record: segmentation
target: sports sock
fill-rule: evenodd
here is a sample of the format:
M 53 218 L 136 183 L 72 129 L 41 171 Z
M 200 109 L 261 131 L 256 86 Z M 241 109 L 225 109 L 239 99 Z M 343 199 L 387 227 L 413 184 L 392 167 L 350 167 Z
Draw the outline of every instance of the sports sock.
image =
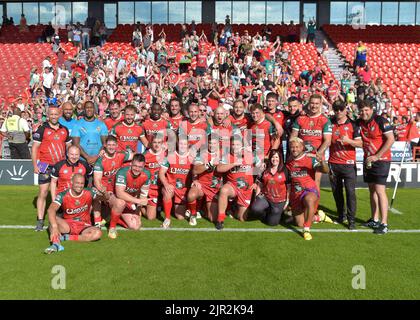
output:
M 319 215 L 317 214 L 313 216 L 313 222 L 321 222 L 321 219 Z
M 172 206 L 173 204 L 172 199 L 168 200 L 163 200 L 163 208 L 165 213 L 165 217 L 166 219 L 170 219 L 171 217 Z
M 100 214 L 99 216 L 95 216 L 94 218 L 94 222 L 96 223 L 100 223 L 102 220 L 102 218 Z
M 111 217 L 110 224 L 110 228 L 116 228 L 116 227 L 121 215 L 116 213 L 113 211 L 111 211 Z
M 309 229 L 311 227 L 312 221 L 305 221 L 304 224 L 304 229 L 307 228 Z
M 52 238 L 52 244 L 60 244 L 61 236 L 60 238 L 56 236 Z
M 188 202 L 187 207 L 189 211 L 190 211 L 192 216 L 196 216 L 197 214 L 197 201 L 195 200 L 191 202 Z
M 226 214 L 224 213 L 219 213 L 218 216 L 217 221 L 220 222 L 224 222 L 225 218 L 226 218 Z

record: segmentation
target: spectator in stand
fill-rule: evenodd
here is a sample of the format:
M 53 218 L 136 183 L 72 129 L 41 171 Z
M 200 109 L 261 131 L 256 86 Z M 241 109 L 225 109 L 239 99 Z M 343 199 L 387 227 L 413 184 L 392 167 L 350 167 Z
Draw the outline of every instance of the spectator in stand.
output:
M 87 24 L 86 25 L 82 27 L 82 49 L 85 50 L 89 49 L 90 45 L 90 31 L 91 31 Z
M 354 68 L 360 67 L 362 68 L 366 65 L 367 55 L 367 49 L 365 45 L 364 45 L 362 41 L 359 41 L 356 50 L 355 48 L 355 53 Z
M 308 23 L 308 35 L 307 42 L 310 43 L 314 43 L 315 41 L 315 36 L 316 24 L 314 16 Z
M 26 18 L 24 14 L 21 14 L 20 22 L 19 27 L 19 32 L 28 32 L 29 30 L 28 25 L 27 27 L 27 22 Z
M 137 25 L 135 28 L 135 30 L 133 32 L 132 39 L 133 45 L 135 48 L 140 47 L 140 46 L 142 43 L 142 38 L 141 27 Z

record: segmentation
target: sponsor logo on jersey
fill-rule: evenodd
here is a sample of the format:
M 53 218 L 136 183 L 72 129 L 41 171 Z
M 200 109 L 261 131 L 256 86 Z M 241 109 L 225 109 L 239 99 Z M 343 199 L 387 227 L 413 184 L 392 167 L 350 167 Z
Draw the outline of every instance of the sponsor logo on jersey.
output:
M 119 139 L 120 137 L 120 141 L 127 142 L 129 142 L 138 141 L 138 137 L 136 136 L 120 136 Z
M 296 178 L 309 176 L 308 175 L 308 174 L 306 170 L 302 170 L 300 171 L 295 171 L 290 173 L 292 178 Z
M 301 129 L 302 136 L 303 135 L 310 136 L 321 137 L 322 135 L 322 130 L 306 129 Z
M 178 174 L 187 175 L 189 173 L 190 169 L 180 168 L 171 167 L 170 169 L 170 173 L 174 174 Z
M 74 209 L 68 209 L 66 210 L 66 214 L 72 215 L 77 214 L 79 214 L 87 211 L 89 207 L 88 204 L 85 204 L 84 206 Z M 77 201 L 76 202 L 77 204 Z

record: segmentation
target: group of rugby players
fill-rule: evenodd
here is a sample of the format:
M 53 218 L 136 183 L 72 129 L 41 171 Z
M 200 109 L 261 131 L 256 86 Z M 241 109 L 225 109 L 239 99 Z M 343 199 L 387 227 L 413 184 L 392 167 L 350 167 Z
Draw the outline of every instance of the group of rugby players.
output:
M 46 250 L 46 254 L 63 250 L 62 241 L 96 241 L 102 236 L 101 229 L 108 221 L 108 237 L 113 239 L 117 238 L 117 225 L 134 230 L 140 229 L 142 216 L 150 220 L 159 218 L 162 211 L 162 228 L 170 228 L 172 217 L 189 220 L 190 225 L 195 226 L 199 217 L 203 214 L 219 230 L 223 229 L 226 216 L 231 215 L 241 221 L 258 218 L 270 226 L 279 225 L 283 213 L 288 207 L 292 214 L 284 221 L 301 227 L 304 240 L 312 240 L 310 229 L 313 222 L 333 222 L 319 207 L 321 174 L 335 172 L 345 180 L 347 175 L 355 173 L 355 147 L 363 147 L 365 151 L 365 181 L 369 183 L 372 200 L 375 204 L 369 225 L 386 233 L 387 225 L 383 196 L 390 158 L 389 149 L 393 142 L 383 118 L 375 115 L 371 106 L 366 100 L 359 104 L 361 122 L 357 124 L 347 118 L 345 104 L 335 101 L 333 108 L 336 116 L 333 122 L 322 113 L 322 98 L 314 93 L 304 107 L 297 97 L 288 98 L 287 110 L 278 110 L 278 96 L 270 92 L 266 98 L 266 108 L 257 103 L 250 106 L 248 113 L 242 100 L 236 100 L 231 111 L 219 106 L 209 116 L 192 103 L 183 114 L 179 100 L 173 98 L 167 111 L 158 104 L 152 104 L 149 113 L 149 118 L 141 123 L 136 122 L 136 107 L 129 105 L 120 111 L 118 101 L 113 101 L 109 118 L 104 120 L 110 135 L 101 137 L 102 145 L 98 155 L 87 156 L 80 139 L 72 139 L 69 128 L 59 123 L 61 112 L 66 119 L 65 112 L 51 106 L 48 110 L 48 120 L 34 133 L 33 160 L 35 173 L 39 173 L 38 220 L 37 230 L 42 230 L 46 198 L 50 184 L 53 201 L 47 210 L 51 244 Z M 349 228 L 354 230 L 355 202 L 347 197 L 348 213 L 340 212 L 340 219 L 348 220 Z M 136 153 L 140 141 L 147 148 L 144 153 Z M 330 163 L 325 162 L 325 151 L 330 148 Z M 92 102 L 85 102 L 85 108 L 92 108 Z M 382 223 L 378 222 L 378 214 L 382 214 Z

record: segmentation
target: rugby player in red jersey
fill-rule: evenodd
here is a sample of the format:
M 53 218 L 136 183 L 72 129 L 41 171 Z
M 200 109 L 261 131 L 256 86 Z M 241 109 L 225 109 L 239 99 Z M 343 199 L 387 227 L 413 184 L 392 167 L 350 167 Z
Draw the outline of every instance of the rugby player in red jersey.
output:
M 236 100 L 233 105 L 233 111 L 229 118 L 230 123 L 235 126 L 242 132 L 244 132 L 249 126 L 251 122 L 251 119 L 244 113 L 246 108 L 244 102 L 241 100 Z
M 332 127 L 329 118 L 322 114 L 321 105 L 322 107 L 322 97 L 317 94 L 313 94 L 310 98 L 307 113 L 306 115 L 302 115 L 297 118 L 293 126 L 293 129 L 291 134 L 291 138 L 298 137 L 304 141 L 305 147 L 307 152 L 316 154 L 320 158 L 324 159 L 326 149 L 331 145 L 331 133 Z M 321 170 L 315 173 L 315 180 L 319 190 L 322 174 Z
M 220 161 L 220 152 L 219 137 L 216 133 L 209 136 L 208 143 L 208 150 L 200 153 L 201 154 L 195 158 L 193 165 L 192 174 L 197 177 L 188 193 L 187 199 L 188 201 L 187 207 L 191 214 L 189 224 L 195 226 L 196 224 L 198 200 L 205 198 L 207 216 L 210 222 L 217 220 L 217 194 L 222 185 L 223 179 L 223 175 L 215 171 L 216 167 Z
M 364 225 L 374 229 L 374 233 L 379 234 L 384 234 L 388 232 L 388 200 L 386 192 L 386 181 L 389 173 L 391 160 L 391 147 L 394 142 L 394 137 L 392 128 L 389 122 L 384 118 L 374 113 L 373 106 L 369 100 L 363 100 L 358 105 L 360 117 L 358 123 L 360 127 L 364 153 L 364 166 L 363 170 L 364 182 L 368 183 L 370 195 L 371 211 L 372 216 Z M 381 216 L 381 222 L 378 221 Z
M 191 156 L 195 157 L 196 153 L 202 145 L 205 145 L 207 138 L 211 131 L 210 124 L 206 121 L 201 120 L 199 117 L 199 108 L 196 104 L 191 104 L 188 108 L 189 119 L 182 121 L 179 126 L 178 134 L 180 137 L 184 137 L 188 139 L 188 146 L 191 153 Z
M 278 96 L 275 92 L 271 92 L 267 94 L 266 99 L 267 109 L 265 113 L 271 115 L 284 129 L 285 121 L 285 116 L 283 112 L 277 109 L 278 103 Z
M 109 101 L 109 104 L 108 109 L 110 114 L 109 115 L 104 121 L 104 122 L 107 127 L 109 132 L 118 122 L 124 121 L 124 117 L 121 111 L 120 101 L 116 99 Z
M 248 135 L 251 135 L 252 149 L 260 160 L 263 161 L 268 158 L 268 154 L 271 149 L 278 149 L 280 145 L 280 140 L 279 136 L 281 136 L 282 132 L 278 133 L 277 134 L 276 129 L 272 123 L 265 118 L 262 105 L 257 103 L 250 107 L 251 114 L 253 121 L 250 125 Z
M 145 167 L 145 159 L 143 154 L 135 154 L 132 160 L 130 167 L 124 167 L 119 170 L 116 175 L 116 180 L 115 187 L 117 199 L 111 209 L 111 220 L 108 235 L 111 239 L 115 239 L 117 236 L 116 226 L 120 219 L 124 221 L 129 229 L 135 230 L 139 230 L 141 226 L 141 213 L 140 215 L 141 206 L 146 206 L 148 201 L 148 193 L 150 185 L 150 180 L 151 176 L 149 171 Z
M 329 176 L 333 194 L 336 204 L 339 224 L 348 222 L 348 227 L 351 231 L 355 229 L 356 202 L 356 195 L 355 191 L 357 175 L 356 174 L 356 148 L 362 148 L 362 141 L 360 135 L 360 128 L 352 121 L 348 117 L 345 103 L 341 101 L 335 101 L 333 104 L 333 109 L 335 116 L 332 120 L 332 139 L 329 151 L 329 165 L 330 169 Z M 346 212 L 344 207 L 343 183 L 346 190 Z
M 218 215 L 216 225 L 216 229 L 220 230 L 224 228 L 224 221 L 226 217 L 226 210 L 228 205 L 229 199 L 236 199 L 238 207 L 236 214 L 240 221 L 244 221 L 246 212 L 250 204 L 253 190 L 257 188 L 257 186 L 254 182 L 254 171 L 255 165 L 260 166 L 264 163 L 254 157 L 250 151 L 248 152 L 244 147 L 242 136 L 236 135 L 231 138 L 231 144 L 230 153 L 220 161 L 216 168 L 216 172 L 219 173 L 224 174 L 224 181 L 226 182 L 221 188 L 218 195 Z
M 109 199 L 101 204 L 100 202 L 94 204 L 94 221 L 97 226 L 105 224 L 104 223 L 101 212 L 109 210 L 115 202 L 115 180 L 117 171 L 123 166 L 124 162 L 131 161 L 134 155 L 131 151 L 117 151 L 118 144 L 117 143 L 117 139 L 113 136 L 108 136 L 105 143 L 103 155 L 95 162 L 93 176 L 93 180 L 95 188 L 103 193 L 109 193 Z M 125 222 L 119 221 L 121 225 L 125 226 Z
M 50 240 L 52 245 L 45 250 L 45 253 L 50 254 L 55 252 L 64 250 L 61 241 L 95 241 L 101 238 L 102 233 L 100 228 L 92 226 L 90 213 L 93 201 L 97 198 L 97 194 L 93 189 L 85 188 L 85 177 L 77 173 L 72 177 L 70 189 L 60 192 L 48 208 L 48 214 L 50 229 Z M 63 218 L 57 216 L 57 211 L 61 208 L 63 212 Z
M 38 174 L 39 193 L 38 193 L 36 206 L 37 210 L 37 224 L 35 230 L 38 231 L 42 231 L 44 226 L 44 219 L 46 204 L 46 199 L 48 195 L 48 191 L 51 180 L 51 170 L 54 165 L 65 158 L 66 153 L 66 149 L 71 143 L 71 139 L 67 128 L 59 124 L 60 112 L 58 108 L 50 107 L 47 112 L 48 117 L 48 121 L 42 124 L 33 135 L 32 156 L 32 161 L 35 174 Z
M 170 115 L 169 120 L 173 131 L 178 132 L 179 124 L 180 126 L 181 121 L 185 120 L 185 118 L 181 112 L 181 103 L 179 99 L 175 98 L 174 98 L 170 100 Z
M 310 228 L 314 220 L 320 222 L 326 219 L 325 213 L 315 217 L 316 208 L 319 197 L 319 189 L 316 184 L 315 179 L 315 171 L 320 170 L 324 173 L 328 173 L 328 166 L 326 162 L 321 159 L 318 155 L 308 154 L 304 152 L 305 146 L 303 140 L 297 137 L 294 137 L 289 140 L 290 156 L 286 166 L 289 172 L 291 185 L 290 200 L 290 204 L 296 223 L 299 227 L 303 227 L 303 236 L 305 240 L 311 240 Z
M 163 138 L 165 142 L 168 135 L 168 130 L 171 129 L 170 122 L 167 120 L 161 117 L 162 113 L 162 109 L 160 105 L 154 102 L 150 110 L 150 118 L 144 121 L 142 125 L 145 133 L 146 138 L 148 142 L 148 145 L 150 145 L 152 138 L 155 134 L 160 134 Z
M 240 131 L 235 129 L 237 127 L 224 123 L 224 121 L 227 117 L 226 113 L 226 109 L 220 106 L 214 110 L 214 114 L 210 119 L 209 117 L 209 122 L 211 126 L 211 133 L 216 134 L 219 138 L 219 145 L 222 150 L 228 150 L 230 145 L 230 138 L 235 130 L 235 134 L 240 134 Z
M 165 158 L 165 152 L 162 147 L 163 143 L 163 137 L 158 134 L 154 134 L 151 140 L 150 149 L 146 150 L 144 154 L 145 158 L 145 168 L 149 171 L 151 175 L 151 179 L 148 197 L 147 207 L 145 211 L 145 215 L 148 220 L 152 220 L 156 219 L 157 213 L 157 208 L 159 200 L 159 188 L 160 186 L 158 177 L 160 168 Z
M 186 198 L 189 186 L 191 186 L 192 180 L 192 176 L 191 172 L 193 159 L 188 150 L 188 143 L 185 137 L 178 137 L 177 150 L 168 153 L 168 156 L 162 164 L 159 173 L 159 179 L 163 186 L 162 194 L 163 200 L 163 207 L 165 214 L 165 219 L 162 225 L 163 228 L 169 228 L 171 221 L 171 215 L 173 204 L 175 204 L 175 217 L 178 219 L 183 219 L 186 211 Z
M 135 123 L 136 107 L 132 105 L 129 105 L 124 108 L 124 120 L 116 124 L 111 130 L 110 135 L 116 136 L 118 143 L 118 151 L 127 151 L 129 148 L 134 154 L 137 150 L 137 146 L 139 141 L 146 147 L 148 146 L 148 141 L 145 136 L 144 129 L 139 125 Z
M 91 167 L 89 166 L 87 162 L 80 158 L 80 147 L 73 145 L 68 148 L 67 153 L 67 158 L 59 162 L 52 168 L 51 175 L 51 183 L 50 188 L 51 194 L 51 198 L 55 199 L 57 194 L 69 189 L 71 186 L 71 180 L 73 175 L 77 173 L 82 174 L 86 178 L 92 175 L 93 172 Z

